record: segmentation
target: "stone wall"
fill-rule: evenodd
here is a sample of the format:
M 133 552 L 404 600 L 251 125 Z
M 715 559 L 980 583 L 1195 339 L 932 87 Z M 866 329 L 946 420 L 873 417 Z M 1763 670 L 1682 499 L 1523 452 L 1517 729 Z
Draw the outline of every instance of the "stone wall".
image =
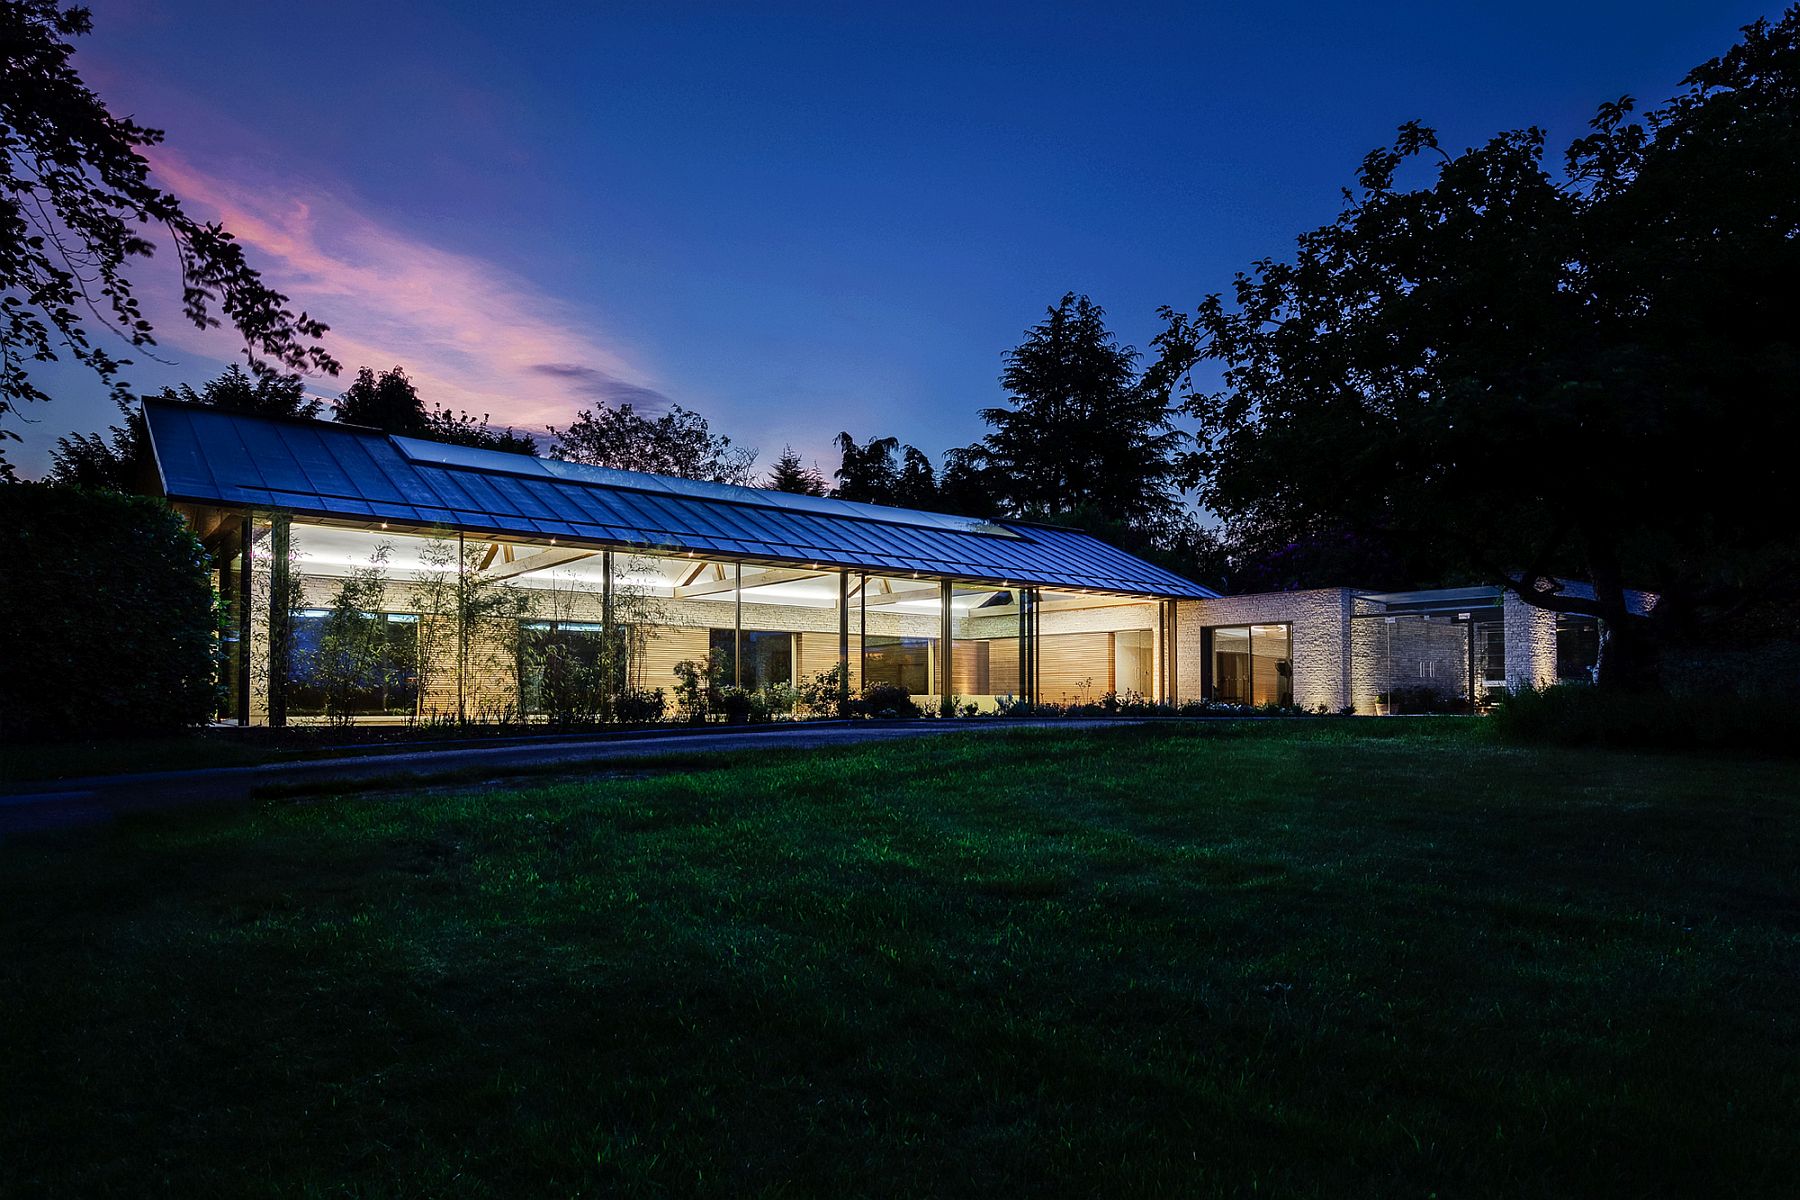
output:
M 1280 623 L 1290 624 L 1294 703 L 1302 708 L 1338 711 L 1351 702 L 1349 647 L 1353 593 L 1348 589 L 1319 589 L 1302 591 L 1262 593 L 1180 602 L 1177 606 L 1176 658 L 1177 700 L 1194 700 L 1202 697 L 1202 629 L 1223 626 Z
M 1505 653 L 1506 680 L 1508 691 L 1520 691 L 1552 685 L 1557 681 L 1557 616 L 1554 612 L 1529 605 L 1508 589 L 1504 596 L 1502 607 Z

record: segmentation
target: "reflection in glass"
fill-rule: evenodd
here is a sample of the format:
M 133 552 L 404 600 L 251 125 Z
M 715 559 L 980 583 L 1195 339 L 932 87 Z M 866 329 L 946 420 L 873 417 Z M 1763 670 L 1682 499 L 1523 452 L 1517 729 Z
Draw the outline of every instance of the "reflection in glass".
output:
M 1212 699 L 1222 703 L 1237 704 L 1250 704 L 1251 693 L 1250 629 L 1246 627 L 1226 627 L 1213 630 Z
M 1255 625 L 1250 627 L 1252 703 L 1259 706 L 1272 704 L 1286 706 L 1292 704 L 1292 684 L 1288 625 Z
M 1219 627 L 1211 630 L 1210 699 L 1222 703 L 1252 706 L 1274 705 L 1291 706 L 1293 702 L 1290 626 L 1283 624 L 1259 624 L 1250 626 Z

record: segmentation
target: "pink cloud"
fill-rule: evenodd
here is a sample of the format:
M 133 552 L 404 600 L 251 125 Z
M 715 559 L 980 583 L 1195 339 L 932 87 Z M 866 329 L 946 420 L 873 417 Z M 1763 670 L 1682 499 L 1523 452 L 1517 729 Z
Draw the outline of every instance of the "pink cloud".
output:
M 325 344 L 347 369 L 404 365 L 428 403 L 492 416 L 494 423 L 530 427 L 565 423 L 577 407 L 621 396 L 652 406 L 661 398 L 652 380 L 619 349 L 604 342 L 577 310 L 492 262 L 436 247 L 380 222 L 332 192 L 285 182 L 248 182 L 211 175 L 164 150 L 152 157 L 156 177 L 197 215 L 218 220 L 248 247 L 252 264 L 295 305 L 332 325 Z M 171 343 L 215 357 L 230 358 L 235 348 L 229 331 L 198 331 L 178 320 L 161 319 L 157 328 Z M 312 380 L 314 389 L 336 394 L 349 380 Z

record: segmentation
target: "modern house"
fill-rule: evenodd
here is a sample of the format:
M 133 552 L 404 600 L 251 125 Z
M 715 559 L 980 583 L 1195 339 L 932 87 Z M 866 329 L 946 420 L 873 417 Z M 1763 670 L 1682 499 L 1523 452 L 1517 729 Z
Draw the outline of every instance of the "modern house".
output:
M 1011 520 L 990 521 L 604 469 L 395 436 L 376 430 L 312 420 L 256 417 L 153 399 L 144 406 L 158 484 L 211 551 L 228 613 L 229 714 L 244 724 L 315 717 L 325 704 L 314 670 L 324 630 L 359 582 L 379 600 L 361 607 L 394 663 L 360 701 L 368 720 L 537 713 L 546 706 L 545 645 L 554 641 L 562 663 L 599 662 L 614 645 L 621 689 L 673 689 L 677 663 L 712 661 L 726 683 L 765 692 L 825 681 L 845 692 L 897 683 L 926 706 L 990 709 L 1011 698 L 1051 703 L 1094 701 L 1110 693 L 1161 700 L 1379 713 L 1478 703 L 1495 691 L 1580 676 L 1591 666 L 1598 629 L 1526 605 L 1489 587 L 1387 595 L 1342 589 L 1222 596 L 1076 530 Z

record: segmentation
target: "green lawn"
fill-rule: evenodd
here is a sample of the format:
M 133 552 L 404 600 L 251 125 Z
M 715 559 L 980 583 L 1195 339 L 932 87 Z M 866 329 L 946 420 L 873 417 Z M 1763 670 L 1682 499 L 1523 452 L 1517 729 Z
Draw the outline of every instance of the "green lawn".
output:
M 1793 763 L 1502 748 L 1462 721 L 986 733 L 820 752 L 776 750 L 645 778 L 269 803 L 243 814 L 162 814 L 110 830 L 0 845 L 0 1196 L 966 1195 L 1786 1195 L 1800 1189 L 1800 786 Z

